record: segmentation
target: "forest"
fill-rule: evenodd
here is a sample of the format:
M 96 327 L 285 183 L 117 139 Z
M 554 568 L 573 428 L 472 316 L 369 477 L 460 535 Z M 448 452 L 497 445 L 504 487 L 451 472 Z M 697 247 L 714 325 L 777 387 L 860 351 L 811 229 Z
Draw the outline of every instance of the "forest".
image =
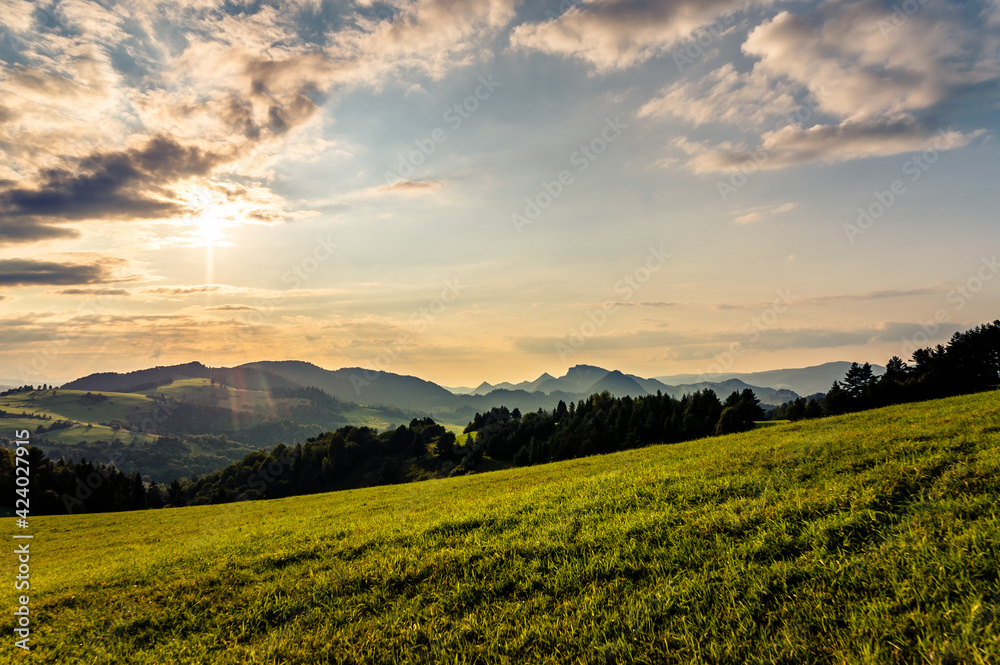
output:
M 574 403 L 559 402 L 555 409 L 525 413 L 500 406 L 474 416 L 460 440 L 431 418 L 414 418 L 410 423 L 381 433 L 370 427 L 347 426 L 315 436 L 293 446 L 279 444 L 270 451 L 255 451 L 218 472 L 173 481 L 166 487 L 152 483 L 145 487 L 138 473 L 124 474 L 112 465 L 47 460 L 42 452 L 31 447 L 33 514 L 129 510 L 274 498 L 377 485 L 385 485 L 476 472 L 487 457 L 494 466 L 525 466 L 612 452 L 657 443 L 670 443 L 751 430 L 764 420 L 798 420 L 846 413 L 890 405 L 995 389 L 1000 381 L 1000 320 L 955 334 L 947 344 L 916 350 L 909 365 L 896 356 L 888 361 L 884 375 L 875 377 L 869 364 L 853 363 L 842 381 L 835 382 L 824 397 L 786 403 L 767 413 L 749 388 L 721 400 L 712 390 L 698 391 L 678 399 L 661 393 L 640 397 L 614 397 L 605 392 Z M 9 497 L 13 492 L 13 450 L 1 449 L 0 454 L 0 482 Z

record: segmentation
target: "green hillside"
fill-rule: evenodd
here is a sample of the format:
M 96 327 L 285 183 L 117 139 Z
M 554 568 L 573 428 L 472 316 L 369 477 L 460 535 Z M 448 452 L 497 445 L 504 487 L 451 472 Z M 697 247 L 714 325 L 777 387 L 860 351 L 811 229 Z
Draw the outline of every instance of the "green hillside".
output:
M 394 424 L 408 422 L 411 415 L 390 409 L 380 409 L 343 403 L 317 404 L 300 397 L 276 397 L 269 391 L 221 387 L 208 378 L 183 378 L 141 393 L 95 392 L 59 388 L 14 392 L 0 397 L 0 438 L 11 439 L 14 431 L 26 429 L 32 433 L 32 442 L 54 460 L 63 456 L 78 461 L 82 458 L 105 463 L 112 461 L 126 472 L 137 471 L 164 484 L 176 478 L 213 472 L 243 458 L 247 453 L 283 442 L 292 444 L 327 430 L 348 425 L 367 426 L 382 430 Z M 452 430 L 461 431 L 462 425 L 448 425 Z M 36 432 L 39 425 L 48 430 L 52 431 Z
M 141 512 L 33 518 L 32 601 L 35 659 L 49 663 L 422 663 L 987 663 L 1000 661 L 1000 519 L 1000 393 L 994 392 L 759 429 L 748 433 L 471 476 L 270 501 Z M 9 636 L 0 653 L 10 663 L 16 658 Z M 3 557 L 5 580 L 14 574 L 14 558 Z M 0 625 L 10 637 L 13 617 L 5 611 Z

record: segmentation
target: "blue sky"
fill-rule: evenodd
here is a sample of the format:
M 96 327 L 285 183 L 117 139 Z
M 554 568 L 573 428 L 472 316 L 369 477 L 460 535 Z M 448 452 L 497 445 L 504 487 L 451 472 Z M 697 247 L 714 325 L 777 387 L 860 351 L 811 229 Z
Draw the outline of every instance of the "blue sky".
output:
M 449 385 L 521 380 L 586 362 L 648 376 L 687 372 L 751 371 L 845 359 L 878 362 L 948 338 L 955 330 L 998 318 L 997 225 L 1000 2 L 643 2 L 636 0 L 520 3 L 503 0 L 329 3 L 4 1 L 0 16 L 0 376 L 34 382 L 59 381 L 92 372 L 198 360 L 213 365 L 295 357 L 327 367 L 360 366 L 417 375 Z

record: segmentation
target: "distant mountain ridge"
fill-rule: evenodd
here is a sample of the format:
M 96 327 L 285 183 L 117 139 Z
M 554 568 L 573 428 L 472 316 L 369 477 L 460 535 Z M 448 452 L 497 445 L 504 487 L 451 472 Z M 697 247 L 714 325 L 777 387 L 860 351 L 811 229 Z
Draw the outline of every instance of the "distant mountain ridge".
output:
M 62 385 L 63 389 L 114 392 L 143 392 L 167 385 L 178 379 L 191 378 L 215 378 L 234 388 L 257 390 L 298 387 L 300 384 L 250 366 L 242 366 L 234 368 L 209 368 L 198 361 L 184 364 L 171 366 L 162 366 L 125 373 L 108 372 L 93 374 Z
M 662 392 L 676 398 L 701 390 L 712 389 L 724 400 L 730 393 L 750 388 L 765 405 L 776 406 L 795 399 L 801 394 L 789 389 L 757 385 L 735 377 L 720 381 L 695 380 L 687 383 L 669 384 L 657 378 L 646 378 L 589 365 L 577 365 L 569 368 L 564 376 L 557 377 L 544 373 L 536 379 L 515 384 L 508 382 L 492 385 L 485 382 L 467 394 L 457 394 L 435 383 L 417 377 L 357 368 L 325 369 L 304 361 L 258 361 L 230 368 L 210 368 L 199 362 L 120 373 L 97 373 L 66 383 L 63 388 L 110 392 L 148 391 L 182 378 L 216 378 L 230 386 L 261 390 L 280 388 L 316 387 L 345 402 L 375 407 L 391 407 L 411 413 L 431 415 L 446 422 L 465 423 L 477 412 L 485 412 L 494 407 L 520 408 L 523 412 L 555 408 L 559 401 L 579 401 L 593 394 L 606 391 L 617 397 L 629 396 L 638 397 Z M 779 374 L 798 370 L 776 370 Z
M 782 369 L 748 373 L 725 373 L 708 375 L 688 374 L 669 375 L 656 377 L 659 381 L 673 385 L 686 385 L 702 383 L 706 381 L 719 382 L 736 378 L 749 384 L 793 391 L 803 396 L 827 392 L 834 381 L 842 380 L 852 363 L 844 361 L 836 361 L 802 368 Z M 872 364 L 873 373 L 878 377 L 885 372 L 885 366 Z

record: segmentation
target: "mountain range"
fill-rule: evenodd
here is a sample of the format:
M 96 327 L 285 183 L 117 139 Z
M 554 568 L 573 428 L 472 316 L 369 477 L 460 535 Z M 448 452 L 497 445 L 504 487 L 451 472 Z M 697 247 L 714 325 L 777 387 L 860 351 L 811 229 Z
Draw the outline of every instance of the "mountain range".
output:
M 678 398 L 698 390 L 712 389 L 724 400 L 732 391 L 753 390 L 763 404 L 775 406 L 799 397 L 825 391 L 833 381 L 842 378 L 850 363 L 829 363 L 812 367 L 716 377 L 710 381 L 699 375 L 678 375 L 647 378 L 589 365 L 575 365 L 559 378 L 545 372 L 536 379 L 515 384 L 507 382 L 494 385 L 484 382 L 474 389 L 447 389 L 435 383 L 416 377 L 359 368 L 325 369 L 304 361 L 258 361 L 230 368 L 211 368 L 197 362 L 125 373 L 98 373 L 64 384 L 63 388 L 107 392 L 130 392 L 153 389 L 183 378 L 213 378 L 232 387 L 259 390 L 314 386 L 343 401 L 370 406 L 391 407 L 415 414 L 428 414 L 446 422 L 461 423 L 468 421 L 477 412 L 484 412 L 495 406 L 517 407 L 523 411 L 554 408 L 561 401 L 576 401 L 604 391 L 620 397 L 627 395 L 635 397 L 661 392 Z M 875 367 L 879 375 L 885 368 Z
M 731 379 L 738 379 L 749 384 L 790 390 L 804 396 L 828 392 L 834 380 L 842 380 L 852 362 L 836 361 L 808 367 L 793 369 L 780 369 L 749 373 L 726 373 L 710 375 L 710 380 L 705 375 L 689 374 L 668 375 L 655 378 L 660 381 L 672 385 L 701 383 L 707 380 L 716 381 L 725 381 Z M 885 367 L 880 365 L 872 365 L 874 376 L 881 376 L 885 371 Z

